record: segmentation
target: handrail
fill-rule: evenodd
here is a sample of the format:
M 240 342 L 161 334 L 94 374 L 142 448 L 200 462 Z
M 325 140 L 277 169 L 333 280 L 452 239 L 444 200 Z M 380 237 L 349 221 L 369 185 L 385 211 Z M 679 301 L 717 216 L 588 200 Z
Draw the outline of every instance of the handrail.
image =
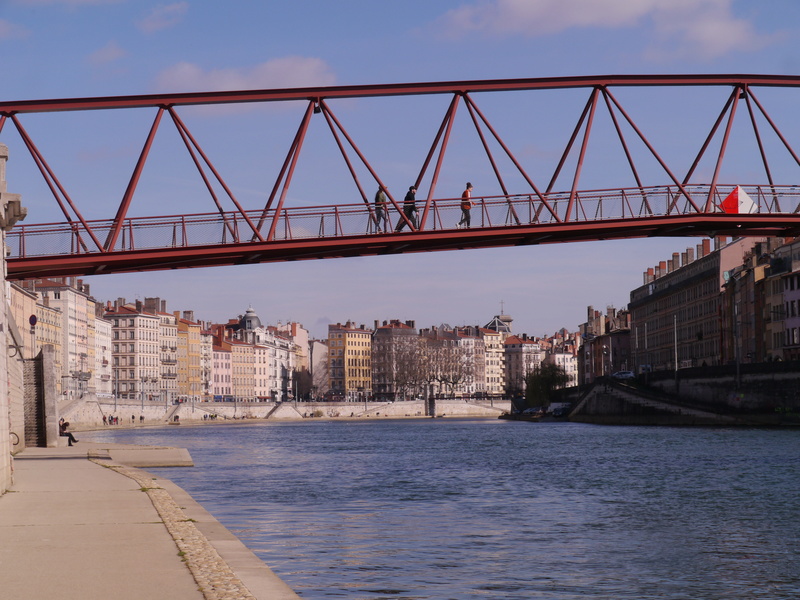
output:
M 475 197 L 476 211 L 473 227 L 494 228 L 553 223 L 558 219 L 563 223 L 584 223 L 704 214 L 719 214 L 723 212 L 719 205 L 736 185 L 717 185 L 712 191 L 708 185 L 688 185 L 685 190 L 696 197 L 711 197 L 715 199 L 710 213 L 695 211 L 689 201 L 679 202 L 684 194 L 675 185 L 582 191 L 574 195 L 575 203 L 569 221 L 565 220 L 571 192 L 549 193 L 544 197 L 552 210 L 543 210 L 544 203 L 534 194 Z M 115 248 L 103 251 L 82 245 L 83 230 L 77 223 L 19 224 L 6 235 L 11 259 L 73 253 L 79 248 L 82 255 L 96 255 L 105 252 L 130 252 L 148 249 L 203 247 L 239 243 L 238 223 L 247 217 L 257 219 L 262 211 L 230 212 L 126 218 L 121 230 L 128 235 L 121 236 Z M 277 237 L 274 241 L 325 239 L 365 235 L 373 218 L 370 207 L 362 203 L 330 206 L 282 207 L 275 219 L 284 238 Z M 756 204 L 758 213 L 797 215 L 800 211 L 800 190 L 795 186 L 770 185 L 742 185 Z M 460 197 L 432 200 L 433 217 L 428 229 L 438 231 L 455 229 L 460 216 Z M 107 234 L 115 225 L 114 220 L 86 221 L 96 236 Z M 231 222 L 236 233 L 234 241 L 229 241 Z M 642 198 L 637 210 L 632 200 L 638 197 Z M 517 217 L 509 222 L 508 213 Z M 425 233 L 423 229 L 410 233 Z

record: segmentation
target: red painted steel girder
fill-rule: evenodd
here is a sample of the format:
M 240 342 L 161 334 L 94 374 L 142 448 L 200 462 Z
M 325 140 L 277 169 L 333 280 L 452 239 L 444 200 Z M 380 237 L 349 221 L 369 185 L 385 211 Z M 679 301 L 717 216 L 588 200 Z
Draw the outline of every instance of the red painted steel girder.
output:
M 620 75 L 461 81 L 295 88 L 277 89 L 118 96 L 0 102 L 0 115 L 9 116 L 13 114 L 81 110 L 204 105 L 255 102 L 264 102 L 364 97 L 435 94 L 462 94 L 480 92 L 622 86 L 741 86 L 800 87 L 800 76 L 740 74 L 690 74 L 686 75 Z
M 410 232 L 332 238 L 257 242 L 170 249 L 155 249 L 120 252 L 8 259 L 8 279 L 14 279 L 119 273 L 303 260 L 471 249 L 652 237 L 725 236 L 800 236 L 800 215 L 772 214 L 755 214 L 741 215 L 718 213 L 714 214 L 694 214 L 589 222 L 485 227 L 468 230 L 449 230 Z

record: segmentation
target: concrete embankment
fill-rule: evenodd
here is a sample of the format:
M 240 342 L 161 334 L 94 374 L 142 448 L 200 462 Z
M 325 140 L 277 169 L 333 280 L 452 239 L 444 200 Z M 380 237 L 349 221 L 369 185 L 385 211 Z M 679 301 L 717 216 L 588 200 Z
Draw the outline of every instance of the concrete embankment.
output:
M 14 484 L 0 499 L 0 587 L 4 598 L 56 598 L 63 599 L 110 598 L 117 600 L 236 600 L 245 599 L 295 600 L 300 597 L 234 536 L 178 486 L 131 465 L 184 464 L 187 452 L 172 448 L 149 448 L 80 442 L 74 447 L 28 448 L 14 458 Z
M 430 404 L 427 408 L 424 401 L 346 403 L 342 402 L 304 402 L 292 403 L 256 402 L 251 403 L 215 402 L 184 403 L 171 405 L 148 403 L 127 403 L 89 399 L 60 407 L 60 416 L 64 417 L 75 427 L 82 428 L 103 426 L 103 417 L 117 417 L 120 425 L 149 425 L 192 421 L 262 419 L 277 421 L 310 418 L 397 418 L 435 416 L 466 417 L 495 417 L 510 410 L 510 401 L 469 402 L 462 400 L 438 400 L 433 404 L 434 414 L 430 415 Z

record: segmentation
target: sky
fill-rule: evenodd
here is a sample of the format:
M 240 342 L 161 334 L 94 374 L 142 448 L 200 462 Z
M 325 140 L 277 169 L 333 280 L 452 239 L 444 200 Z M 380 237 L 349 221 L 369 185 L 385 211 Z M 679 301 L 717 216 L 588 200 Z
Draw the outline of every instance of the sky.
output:
M 747 73 L 796 75 L 800 67 L 800 4 L 794 0 L 747 1 L 725 0 L 403 0 L 281 1 L 255 0 L 152 2 L 145 0 L 0 0 L 0 43 L 4 64 L 0 101 L 225 90 L 621 74 Z M 97 300 L 166 298 L 169 310 L 193 310 L 197 319 L 220 322 L 242 314 L 251 305 L 265 323 L 299 321 L 316 337 L 325 338 L 329 322 L 371 323 L 391 319 L 414 320 L 419 328 L 435 325 L 484 325 L 502 311 L 514 318 L 513 331 L 545 336 L 563 328 L 573 331 L 586 320 L 587 306 L 624 308 L 647 268 L 701 242 L 696 237 L 564 244 L 99 276 L 86 278 Z M 141 111 L 123 115 L 47 114 L 24 121 L 35 140 L 89 218 L 111 217 L 107 206 L 116 207 L 154 113 Z M 288 106 L 184 110 L 182 115 L 247 208 L 262 207 L 304 107 Z M 449 98 L 405 98 L 379 102 L 342 101 L 333 110 L 348 123 L 399 200 L 418 172 Z M 508 95 L 476 100 L 498 119 L 489 118 L 534 173 L 551 173 L 586 96 L 557 96 L 538 111 Z M 185 158 L 177 160 L 174 133 L 165 133 L 157 142 L 131 211 L 139 215 L 213 211 L 213 206 L 200 206 Z M 349 202 L 352 195 L 320 129 L 311 131 L 287 201 L 297 206 Z M 9 147 L 8 192 L 21 193 L 30 223 L 55 221 L 54 204 L 19 140 L 7 126 L 0 138 Z M 477 195 L 497 193 L 465 128 L 458 130 L 439 184 L 440 193 L 458 196 L 469 178 Z M 654 134 L 668 151 L 679 135 L 668 120 L 661 124 L 656 102 L 630 94 L 630 105 L 655 121 Z M 696 96 L 667 100 L 689 126 L 716 105 L 717 100 Z M 596 158 L 583 186 L 615 187 L 622 170 Z

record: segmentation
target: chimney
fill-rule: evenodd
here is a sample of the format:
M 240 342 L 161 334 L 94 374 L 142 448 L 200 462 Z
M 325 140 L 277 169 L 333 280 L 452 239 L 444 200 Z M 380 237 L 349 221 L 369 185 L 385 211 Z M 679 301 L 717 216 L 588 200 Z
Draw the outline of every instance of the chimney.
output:
M 136 311 L 137 313 L 141 313 L 143 308 L 142 302 L 140 300 L 136 300 L 135 303 Z
M 695 254 L 694 255 L 695 250 L 692 248 L 687 248 L 686 252 L 687 256 L 687 264 L 693 262 Z
M 194 317 L 194 311 L 192 310 L 184 310 L 183 313 L 183 318 L 188 321 L 194 322 L 195 318 Z
M 711 240 L 709 239 L 703 239 L 702 242 L 703 252 L 703 256 L 708 256 L 711 252 Z
M 167 312 L 167 301 L 165 300 L 161 300 L 160 307 L 160 312 L 165 313 Z
M 672 255 L 672 269 L 670 270 L 676 270 L 680 268 L 680 261 L 679 256 L 680 256 L 678 252 L 674 252 Z
M 685 266 L 688 264 L 687 259 L 687 252 L 682 252 L 681 255 L 681 267 Z

